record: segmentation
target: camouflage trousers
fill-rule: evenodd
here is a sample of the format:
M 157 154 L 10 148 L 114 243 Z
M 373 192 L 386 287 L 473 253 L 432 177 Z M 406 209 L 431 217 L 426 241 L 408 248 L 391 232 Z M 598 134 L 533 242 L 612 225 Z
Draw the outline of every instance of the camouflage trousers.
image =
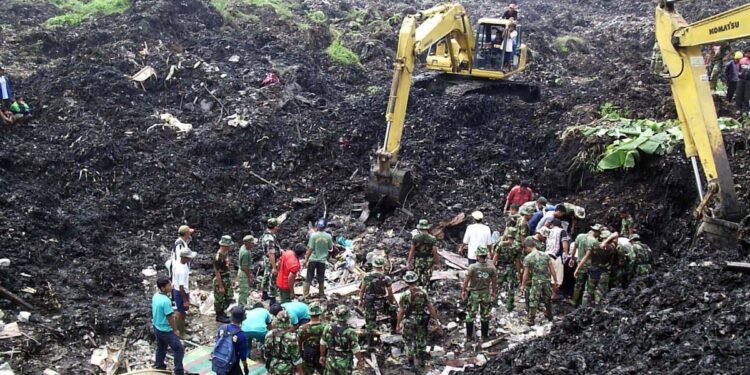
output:
M 575 281 L 573 297 L 572 301 L 575 306 L 579 305 L 584 294 L 586 283 L 588 279 L 588 263 L 579 270 L 578 276 Z
M 518 274 L 514 264 L 506 265 L 501 264 L 497 266 L 498 272 L 497 281 L 499 290 L 507 292 L 506 310 L 513 311 L 516 291 L 519 285 Z M 498 293 L 498 300 L 500 297 L 500 293 Z
M 264 256 L 263 261 L 264 269 L 263 276 L 261 282 L 261 291 L 266 292 L 269 298 L 277 297 L 278 293 L 278 288 L 275 281 L 273 273 L 273 269 L 268 258 Z
M 354 367 L 353 354 L 348 354 L 350 355 L 334 356 L 328 355 L 326 360 L 325 375 L 351 375 Z
M 609 290 L 609 284 L 610 276 L 609 271 L 606 271 L 591 269 L 589 271 L 585 294 L 583 298 L 582 306 L 587 306 L 592 303 L 596 304 L 600 302 Z
M 291 361 L 288 361 L 276 359 L 272 359 L 267 367 L 268 374 L 273 375 L 290 375 L 296 373 L 295 367 Z
M 392 325 L 396 325 L 397 313 L 396 306 L 392 305 L 384 298 L 373 301 L 370 303 L 365 303 L 364 313 L 365 321 L 365 331 L 368 337 L 373 337 L 378 326 L 377 319 L 378 314 L 383 314 L 389 316 L 390 321 L 388 322 Z
M 231 303 L 234 294 L 232 290 L 232 287 L 230 274 L 226 274 L 222 275 L 222 278 L 224 286 L 224 292 L 219 292 L 219 286 L 218 282 L 214 277 L 213 284 L 214 307 L 217 314 L 224 313 Z
M 723 62 L 714 62 L 709 65 L 708 69 L 709 77 L 709 81 L 711 90 L 715 90 L 723 67 Z
M 609 277 L 608 288 L 626 288 L 629 282 L 630 278 L 630 269 L 629 264 L 625 264 L 614 267 L 611 271 Z
M 426 290 L 429 290 L 433 269 L 434 259 L 430 257 L 418 257 L 414 259 L 414 271 L 418 277 L 418 285 L 422 287 Z
M 537 309 L 541 304 L 545 306 L 548 315 L 551 314 L 551 285 L 548 278 L 544 278 L 540 280 L 532 280 L 529 285 L 529 303 L 528 305 L 530 309 Z
M 403 338 L 410 358 L 422 358 L 426 353 L 426 348 L 428 332 L 428 328 L 421 316 L 407 317 L 403 322 Z
M 646 275 L 652 273 L 653 271 L 651 264 L 640 264 L 635 267 L 635 275 L 638 276 Z
M 469 323 L 473 323 L 478 312 L 480 316 L 480 321 L 489 321 L 493 302 L 489 290 L 477 290 L 469 292 L 467 312 L 465 322 Z

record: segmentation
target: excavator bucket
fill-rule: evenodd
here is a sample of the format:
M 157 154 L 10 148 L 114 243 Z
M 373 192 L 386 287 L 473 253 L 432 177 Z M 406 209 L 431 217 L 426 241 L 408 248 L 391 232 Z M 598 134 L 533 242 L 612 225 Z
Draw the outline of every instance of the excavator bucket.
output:
M 413 186 L 412 175 L 410 170 L 406 168 L 398 168 L 392 164 L 392 154 L 380 150 L 377 154 L 377 161 L 372 167 L 366 193 L 366 198 L 372 205 L 393 205 L 403 203 L 406 199 Z

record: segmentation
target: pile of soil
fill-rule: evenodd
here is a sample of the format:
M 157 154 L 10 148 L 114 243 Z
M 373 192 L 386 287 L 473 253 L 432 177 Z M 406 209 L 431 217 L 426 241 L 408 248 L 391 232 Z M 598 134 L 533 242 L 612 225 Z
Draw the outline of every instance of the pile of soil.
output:
M 259 234 L 267 217 L 288 213 L 281 237 L 290 243 L 303 241 L 307 225 L 326 212 L 346 217 L 364 198 L 364 188 L 373 152 L 384 134 L 384 116 L 399 23 L 387 21 L 432 6 L 433 2 L 293 2 L 293 18 L 277 16 L 272 7 L 246 6 L 260 21 L 228 22 L 204 0 L 136 0 L 125 14 L 97 18 L 71 28 L 46 29 L 40 23 L 61 12 L 42 3 L 12 0 L 0 3 L 0 24 L 15 36 L 1 42 L 0 59 L 15 80 L 16 90 L 26 95 L 38 115 L 31 125 L 0 132 L 0 244 L 13 264 L 0 272 L 0 284 L 16 293 L 29 286 L 36 292 L 20 294 L 38 308 L 24 329 L 36 339 L 0 340 L 0 350 L 20 350 L 9 363 L 19 373 L 38 373 L 51 366 L 61 373 L 85 373 L 91 349 L 115 340 L 148 338 L 148 298 L 140 270 L 161 264 L 180 224 L 186 223 L 198 229 L 192 247 L 200 253 L 194 272 L 207 272 L 220 235 Z M 582 356 L 607 350 L 606 363 L 584 360 L 590 371 L 629 366 L 636 350 L 618 346 L 619 352 L 594 347 L 619 336 L 613 317 L 637 317 L 655 332 L 644 337 L 635 324 L 625 324 L 627 338 L 642 347 L 671 349 L 674 356 L 655 349 L 652 358 L 678 358 L 691 367 L 698 345 L 679 351 L 667 344 L 681 328 L 689 328 L 691 346 L 699 336 L 700 318 L 717 310 L 711 342 L 702 346 L 710 368 L 722 362 L 726 335 L 741 336 L 746 315 L 732 311 L 730 286 L 741 285 L 744 277 L 727 275 L 708 277 L 714 270 L 684 267 L 693 259 L 735 259 L 731 250 L 685 254 L 693 230 L 689 214 L 696 195 L 689 164 L 678 154 L 647 160 L 635 171 L 594 174 L 572 166 L 572 157 L 587 146 L 581 139 L 562 143 L 558 136 L 567 127 L 590 121 L 602 103 L 612 102 L 639 117 L 674 118 L 674 109 L 667 84 L 647 71 L 653 40 L 651 3 L 618 0 L 526 1 L 520 10 L 525 39 L 535 54 L 534 65 L 516 79 L 541 86 L 543 100 L 530 104 L 513 97 L 438 95 L 426 88 L 412 89 L 401 159 L 414 167 L 417 189 L 403 207 L 368 222 L 405 239 L 420 217 L 436 221 L 481 208 L 494 228 L 502 221 L 501 207 L 508 187 L 520 178 L 528 179 L 549 200 L 576 202 L 588 208 L 588 221 L 616 225 L 616 207 L 632 204 L 647 241 L 660 251 L 659 272 L 623 292 L 612 292 L 607 309 L 579 311 L 564 320 L 557 334 L 513 350 L 517 363 L 504 356 L 485 371 L 510 371 L 533 368 L 522 358 L 567 349 L 563 337 L 574 337 Z M 339 66 L 323 52 L 337 35 L 361 57 L 361 65 Z M 686 4 L 682 9 L 694 20 L 743 3 L 734 0 L 719 4 Z M 465 4 L 473 19 L 502 13 L 497 3 L 484 0 Z M 157 126 L 165 113 L 193 126 L 188 134 Z M 749 158 L 739 135 L 732 150 L 738 169 Z M 554 46 L 557 37 L 573 35 L 583 39 L 564 52 Z M 128 78 L 148 65 L 158 73 L 141 85 Z M 317 9 L 328 17 L 324 24 L 298 20 Z M 355 225 L 336 228 L 338 234 L 354 238 L 363 228 Z M 461 234 L 450 232 L 441 247 L 454 248 Z M 277 74 L 281 84 L 260 87 L 269 72 Z M 540 372 L 558 372 L 561 365 L 551 360 Z M 0 300 L 0 309 L 15 313 L 19 308 Z M 312 204 L 293 204 L 293 198 L 313 198 Z M 392 254 L 405 254 L 405 242 L 401 242 Z M 703 312 L 682 319 L 693 308 Z M 648 318 L 637 312 L 658 311 Z

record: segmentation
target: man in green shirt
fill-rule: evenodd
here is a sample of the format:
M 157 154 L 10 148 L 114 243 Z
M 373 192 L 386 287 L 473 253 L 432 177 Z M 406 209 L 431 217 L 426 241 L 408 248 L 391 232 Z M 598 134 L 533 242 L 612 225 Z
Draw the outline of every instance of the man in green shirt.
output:
M 471 265 L 468 269 L 464 281 L 462 289 L 462 301 L 466 302 L 468 300 L 467 314 L 465 320 L 467 335 L 467 343 L 474 341 L 474 322 L 478 312 L 480 316 L 481 328 L 481 335 L 482 339 L 487 339 L 489 334 L 489 328 L 490 312 L 496 299 L 497 287 L 496 283 L 497 279 L 497 270 L 487 262 L 488 250 L 486 246 L 479 246 L 476 251 L 477 263 Z
M 552 321 L 551 287 L 549 278 L 556 279 L 555 270 L 551 259 L 547 254 L 542 252 L 537 249 L 537 242 L 530 238 L 525 241 L 524 245 L 527 253 L 523 261 L 524 271 L 520 289 L 522 294 L 528 284 L 529 288 L 528 298 L 529 302 L 529 308 L 528 321 L 529 325 L 534 325 L 537 311 L 540 304 L 544 305 L 545 309 L 545 315 L 548 320 Z
M 326 225 L 325 219 L 321 218 L 316 224 L 316 231 L 310 237 L 307 244 L 307 249 L 304 261 L 301 268 L 307 267 L 307 274 L 303 289 L 303 298 L 306 299 L 309 297 L 310 286 L 313 279 L 316 279 L 318 283 L 319 298 L 325 298 L 324 289 L 325 291 L 325 273 L 328 255 L 333 247 L 333 243 L 332 236 L 325 231 Z
M 251 250 L 254 248 L 258 241 L 253 235 L 248 235 L 243 238 L 243 244 L 239 251 L 238 276 L 237 274 L 239 289 L 238 304 L 244 306 L 246 305 L 249 294 L 249 287 L 253 280 L 253 277 L 251 269 Z
M 588 233 L 579 234 L 576 238 L 574 243 L 572 246 L 572 251 L 574 255 L 570 260 L 569 266 L 574 269 L 576 268 L 576 262 L 580 262 L 591 248 L 598 246 L 600 244 L 599 240 L 602 230 L 605 227 L 600 224 L 595 224 Z M 578 306 L 580 304 L 584 291 L 588 276 L 587 265 L 582 266 L 582 271 L 575 279 L 575 283 L 573 297 L 571 302 L 574 306 Z

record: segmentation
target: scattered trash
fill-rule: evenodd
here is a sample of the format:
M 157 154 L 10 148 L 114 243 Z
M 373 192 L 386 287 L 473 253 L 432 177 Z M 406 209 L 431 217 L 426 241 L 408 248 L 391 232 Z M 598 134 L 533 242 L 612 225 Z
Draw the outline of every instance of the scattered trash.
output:
M 35 294 L 36 293 L 36 289 L 29 287 L 25 287 L 20 291 L 31 294 Z
M 61 375 L 58 372 L 48 368 L 44 370 L 43 375 Z
M 268 73 L 264 79 L 261 83 L 261 87 L 265 87 L 273 85 L 280 83 L 280 79 L 276 73 Z
M 0 332 L 0 339 L 4 339 L 22 336 L 22 333 L 19 327 L 17 322 L 13 322 L 13 323 L 6 324 L 3 328 L 2 332 Z
M 129 78 L 131 79 L 131 80 L 142 83 L 151 77 L 155 77 L 157 76 L 156 72 L 154 68 L 150 66 L 146 66 Z
M 0 375 L 16 375 L 10 366 L 10 364 L 6 362 L 0 365 Z
M 119 367 L 122 356 L 122 350 L 113 348 L 106 346 L 94 350 L 90 359 L 90 363 L 97 366 L 107 374 L 110 375 L 115 373 Z
M 2 258 L 1 260 L 0 258 L 0 267 L 9 267 L 11 263 L 10 259 L 6 258 Z
M 26 311 L 22 311 L 18 313 L 17 318 L 18 321 L 24 323 L 28 322 L 31 315 L 31 313 Z
M 249 121 L 243 119 L 241 115 L 237 114 L 233 114 L 233 115 L 227 117 L 228 121 L 228 125 L 234 127 L 246 128 L 249 124 Z
M 159 124 L 155 124 L 147 128 L 146 132 L 148 132 L 152 129 L 156 127 L 163 127 L 161 128 L 169 127 L 177 129 L 177 133 L 186 133 L 191 132 L 193 128 L 192 124 L 184 123 L 180 121 L 170 113 L 165 113 L 158 116 L 164 122 Z
M 238 55 L 232 55 L 228 60 L 229 62 L 236 63 L 240 61 L 240 56 Z
M 152 277 L 157 275 L 157 271 L 155 270 L 150 266 L 147 268 L 143 269 L 141 273 L 146 277 Z

